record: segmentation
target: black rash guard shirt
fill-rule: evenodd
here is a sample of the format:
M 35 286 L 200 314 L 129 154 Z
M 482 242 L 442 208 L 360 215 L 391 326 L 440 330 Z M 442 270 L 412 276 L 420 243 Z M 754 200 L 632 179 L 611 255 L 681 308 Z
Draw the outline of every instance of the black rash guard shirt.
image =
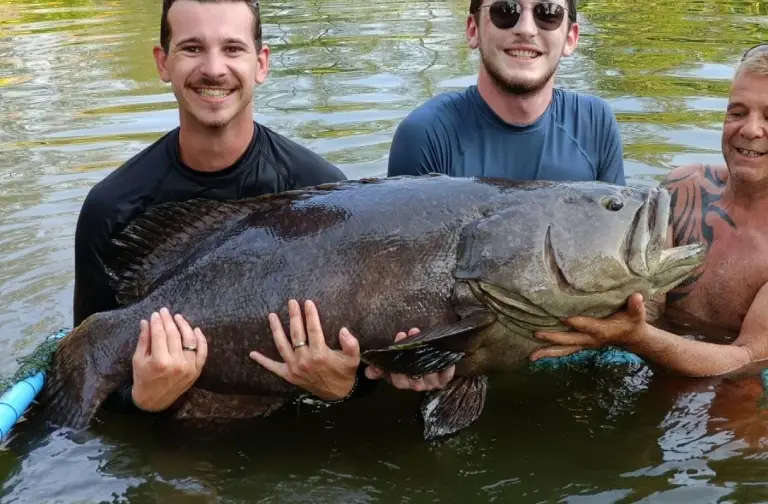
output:
M 84 201 L 77 223 L 75 238 L 74 328 L 93 313 L 118 308 L 118 302 L 102 262 L 103 258 L 108 257 L 111 238 L 126 227 L 133 219 L 154 205 L 170 202 L 179 202 L 198 197 L 221 200 L 231 200 L 279 192 L 326 183 L 345 180 L 345 176 L 339 169 L 306 148 L 254 121 L 253 138 L 243 155 L 231 166 L 218 172 L 203 172 L 192 170 L 181 161 L 179 150 L 179 127 L 169 132 L 115 170 L 92 188 Z M 131 384 L 127 384 L 114 393 L 105 404 L 108 408 L 127 411 L 138 411 L 131 397 Z M 370 381 L 364 379 L 361 364 L 358 376 L 370 386 Z

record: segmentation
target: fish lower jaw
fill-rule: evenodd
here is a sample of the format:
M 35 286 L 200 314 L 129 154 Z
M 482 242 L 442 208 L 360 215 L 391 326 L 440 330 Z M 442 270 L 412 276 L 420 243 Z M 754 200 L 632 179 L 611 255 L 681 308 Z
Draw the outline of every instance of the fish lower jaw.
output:
M 692 244 L 675 247 L 662 250 L 659 259 L 658 271 L 664 271 L 669 268 L 690 265 L 699 265 L 703 263 L 706 252 L 706 246 L 702 243 L 694 243 Z
M 693 244 L 662 250 L 660 256 L 659 261 L 651 275 L 655 290 L 661 292 L 666 292 L 678 285 L 692 274 L 698 268 L 703 264 L 706 256 L 707 248 L 703 243 L 695 243 Z

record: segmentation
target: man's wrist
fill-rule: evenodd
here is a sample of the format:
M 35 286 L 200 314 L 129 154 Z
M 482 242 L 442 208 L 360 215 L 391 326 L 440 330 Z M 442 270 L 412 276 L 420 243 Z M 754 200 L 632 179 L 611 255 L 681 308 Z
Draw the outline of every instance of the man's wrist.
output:
M 335 404 L 339 403 L 344 402 L 349 399 L 353 396 L 358 386 L 359 382 L 359 373 L 360 372 L 356 371 L 351 389 L 349 391 L 346 395 L 338 399 L 324 399 L 324 402 L 328 404 Z
M 154 408 L 146 406 L 146 398 L 139 388 L 134 384 L 133 384 L 131 388 L 131 400 L 136 408 L 143 412 L 150 413 L 157 413 L 163 410 L 165 408 Z

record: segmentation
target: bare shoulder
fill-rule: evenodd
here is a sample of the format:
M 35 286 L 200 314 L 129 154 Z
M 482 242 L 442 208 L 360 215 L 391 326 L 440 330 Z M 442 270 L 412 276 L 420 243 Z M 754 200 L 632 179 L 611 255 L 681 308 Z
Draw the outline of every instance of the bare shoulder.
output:
M 679 167 L 671 171 L 660 185 L 668 189 L 671 201 L 670 218 L 670 231 L 672 244 L 676 246 L 702 242 L 709 250 L 715 240 L 715 229 L 718 221 L 724 222 L 726 226 L 735 227 L 734 222 L 720 203 L 728 178 L 727 167 L 719 165 L 693 164 Z M 706 263 L 666 296 L 669 303 L 681 301 L 690 294 L 706 268 Z
M 712 230 L 707 221 L 708 215 L 714 213 L 729 221 L 731 220 L 719 205 L 719 201 L 726 186 L 728 176 L 727 167 L 719 165 L 693 164 L 679 167 L 672 170 L 665 178 L 660 185 L 664 187 L 670 192 L 671 200 L 671 212 L 670 221 L 674 245 L 681 245 L 696 242 L 704 242 L 710 247 L 713 239 Z
M 679 166 L 670 171 L 663 180 L 660 185 L 667 188 L 671 192 L 688 189 L 692 189 L 698 186 L 703 187 L 709 186 L 710 190 L 718 188 L 721 192 L 727 182 L 728 174 L 726 165 L 712 165 L 700 163 Z

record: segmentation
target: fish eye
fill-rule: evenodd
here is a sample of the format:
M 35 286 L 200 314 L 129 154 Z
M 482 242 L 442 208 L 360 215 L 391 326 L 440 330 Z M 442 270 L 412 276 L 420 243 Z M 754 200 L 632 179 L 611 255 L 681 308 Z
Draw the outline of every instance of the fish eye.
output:
M 604 198 L 602 202 L 603 206 L 608 210 L 613 212 L 621 210 L 624 206 L 624 202 L 620 199 L 611 197 L 612 198 Z

